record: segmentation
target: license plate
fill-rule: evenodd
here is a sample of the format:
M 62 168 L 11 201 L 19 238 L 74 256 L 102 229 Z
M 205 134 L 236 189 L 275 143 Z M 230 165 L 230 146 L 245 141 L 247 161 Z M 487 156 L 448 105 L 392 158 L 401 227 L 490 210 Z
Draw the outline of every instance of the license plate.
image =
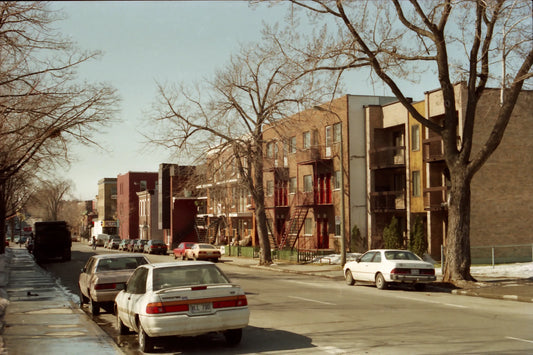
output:
M 212 310 L 212 303 L 199 303 L 197 304 L 191 304 L 190 307 L 191 313 L 195 314 L 204 313 L 210 313 Z
M 417 269 L 412 269 L 411 272 L 412 275 L 419 275 L 419 270 Z

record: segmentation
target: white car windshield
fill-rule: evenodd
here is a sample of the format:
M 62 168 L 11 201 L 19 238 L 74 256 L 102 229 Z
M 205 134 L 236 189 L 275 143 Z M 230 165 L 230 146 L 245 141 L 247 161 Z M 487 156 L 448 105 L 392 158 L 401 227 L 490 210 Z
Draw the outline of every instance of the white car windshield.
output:
M 153 270 L 153 290 L 159 290 L 164 288 L 175 287 L 189 286 L 209 284 L 226 284 L 230 283 L 227 277 L 214 265 L 194 265 L 192 266 L 183 266 L 171 267 L 157 268 Z
M 420 258 L 413 253 L 406 251 L 385 251 L 385 256 L 387 260 L 420 260 Z

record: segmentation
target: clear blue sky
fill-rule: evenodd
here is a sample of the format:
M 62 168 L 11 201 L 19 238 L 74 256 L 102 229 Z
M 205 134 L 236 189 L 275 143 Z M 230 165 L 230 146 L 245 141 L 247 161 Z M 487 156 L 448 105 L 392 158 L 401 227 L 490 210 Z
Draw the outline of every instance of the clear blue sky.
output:
M 108 128 L 108 132 L 98 137 L 97 142 L 105 147 L 106 151 L 83 147 L 74 147 L 73 152 L 77 161 L 73 163 L 71 169 L 57 175 L 73 181 L 75 185 L 74 198 L 93 199 L 97 192 L 98 180 L 132 171 L 157 171 L 159 164 L 163 162 L 177 163 L 170 159 L 171 152 L 147 147 L 143 143 L 143 137 L 137 132 L 156 98 L 156 81 L 174 83 L 200 80 L 204 78 L 211 78 L 216 68 L 222 66 L 237 49 L 240 43 L 246 43 L 258 39 L 263 21 L 270 23 L 282 21 L 285 11 L 282 6 L 270 7 L 263 4 L 256 6 L 244 1 L 219 1 L 107 2 L 90 2 L 51 2 L 52 9 L 61 9 L 67 18 L 54 25 L 58 30 L 67 35 L 83 49 L 104 51 L 102 58 L 80 67 L 80 77 L 95 82 L 107 82 L 117 89 L 122 100 L 118 116 L 123 122 Z M 370 94 L 383 95 L 387 92 L 368 92 L 369 85 L 346 85 L 347 94 Z M 423 87 L 419 91 L 430 90 L 434 87 Z

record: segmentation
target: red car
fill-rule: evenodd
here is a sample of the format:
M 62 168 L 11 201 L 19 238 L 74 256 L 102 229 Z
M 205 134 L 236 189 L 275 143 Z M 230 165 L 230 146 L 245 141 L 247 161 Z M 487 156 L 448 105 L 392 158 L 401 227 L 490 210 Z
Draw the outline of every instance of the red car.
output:
M 183 242 L 179 244 L 177 248 L 173 249 L 174 259 L 176 259 L 181 258 L 183 261 L 186 257 L 186 250 L 192 248 L 190 247 L 196 243 L 193 242 Z

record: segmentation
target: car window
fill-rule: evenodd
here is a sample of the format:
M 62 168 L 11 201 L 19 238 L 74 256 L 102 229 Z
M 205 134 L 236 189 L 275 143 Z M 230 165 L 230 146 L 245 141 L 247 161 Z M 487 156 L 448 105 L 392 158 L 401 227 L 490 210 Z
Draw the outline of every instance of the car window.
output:
M 169 267 L 153 269 L 153 290 L 159 290 L 164 288 L 212 284 L 225 284 L 230 283 L 229 279 L 214 265 L 204 265 L 200 266 L 191 266 Z
M 91 257 L 87 262 L 84 268 L 85 272 L 87 273 L 91 273 L 92 267 L 94 264 L 94 258 Z
M 361 257 L 360 261 L 363 262 L 371 262 L 371 261 L 374 256 L 375 252 L 367 252 Z
M 132 275 L 128 281 L 126 289 L 126 293 L 138 294 L 142 294 L 146 292 L 146 281 L 148 273 L 148 268 L 138 268 Z
M 377 263 L 381 262 L 381 254 L 380 252 L 376 252 L 374 258 L 373 257 L 372 262 Z
M 97 272 L 108 271 L 134 269 L 141 265 L 147 264 L 146 258 L 142 257 L 126 257 L 122 258 L 115 258 L 101 259 L 97 267 Z
M 416 255 L 411 252 L 407 251 L 385 251 L 385 256 L 387 260 L 421 260 Z

